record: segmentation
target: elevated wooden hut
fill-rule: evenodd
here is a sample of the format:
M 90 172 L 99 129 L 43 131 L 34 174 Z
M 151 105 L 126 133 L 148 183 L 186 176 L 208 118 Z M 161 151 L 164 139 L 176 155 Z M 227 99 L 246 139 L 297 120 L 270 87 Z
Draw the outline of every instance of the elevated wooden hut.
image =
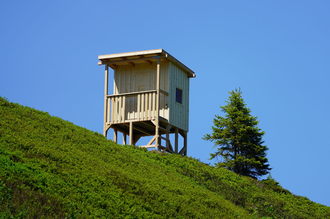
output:
M 158 148 L 172 153 L 187 154 L 187 135 L 189 124 L 189 79 L 195 77 L 195 73 L 163 49 L 151 50 L 112 54 L 99 56 L 99 65 L 105 65 L 105 87 L 104 110 L 104 135 L 107 136 L 107 132 L 111 127 L 114 131 L 114 141 L 117 142 L 117 131 L 123 133 L 123 144 L 126 144 L 126 136 L 129 135 L 129 145 L 135 145 L 138 140 L 144 136 L 153 136 L 147 145 L 141 146 L 148 148 Z M 113 95 L 108 95 L 109 67 L 114 70 Z M 179 133 L 183 138 L 183 145 L 179 151 L 178 138 Z M 174 148 L 169 137 L 171 133 L 175 134 Z

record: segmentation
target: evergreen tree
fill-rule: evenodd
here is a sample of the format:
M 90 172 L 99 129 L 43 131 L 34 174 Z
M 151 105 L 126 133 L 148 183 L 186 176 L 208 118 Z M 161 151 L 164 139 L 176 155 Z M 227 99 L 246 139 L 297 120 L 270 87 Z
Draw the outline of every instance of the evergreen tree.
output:
M 256 178 L 268 174 L 270 169 L 266 156 L 266 152 L 268 149 L 264 144 L 262 137 L 265 133 L 258 128 L 258 124 L 257 117 L 251 116 L 251 110 L 246 105 L 242 97 L 242 93 L 240 89 L 236 90 L 229 92 L 230 96 L 226 106 L 221 106 L 221 111 L 225 113 L 225 117 L 222 117 L 216 114 L 214 121 L 214 126 L 212 126 L 213 134 L 206 134 L 202 139 L 214 142 L 214 147 L 217 147 L 217 152 L 211 154 L 211 159 L 218 157 L 224 158 L 216 164 L 219 167 L 224 167 L 234 172 L 239 174 Z

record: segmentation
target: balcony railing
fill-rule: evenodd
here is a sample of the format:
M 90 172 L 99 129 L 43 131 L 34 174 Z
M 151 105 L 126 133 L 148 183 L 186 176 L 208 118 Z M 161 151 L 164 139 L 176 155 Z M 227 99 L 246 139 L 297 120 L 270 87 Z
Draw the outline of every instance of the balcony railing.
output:
M 156 90 L 152 90 L 148 91 L 145 91 L 128 93 L 111 95 L 107 95 L 107 112 L 106 123 L 109 124 L 123 123 L 128 120 L 136 120 L 140 121 L 147 120 L 152 120 L 156 118 Z

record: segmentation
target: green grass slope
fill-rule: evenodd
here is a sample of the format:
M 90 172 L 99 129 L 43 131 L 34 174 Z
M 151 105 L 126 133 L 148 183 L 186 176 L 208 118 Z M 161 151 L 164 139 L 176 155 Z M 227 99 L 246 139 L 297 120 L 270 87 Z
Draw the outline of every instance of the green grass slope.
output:
M 11 103 L 0 97 L 0 218 L 263 218 L 330 218 L 330 208 L 313 202 L 303 197 L 293 195 L 288 191 L 275 184 L 259 182 L 249 178 L 240 176 L 224 169 L 214 168 L 191 158 L 179 155 L 161 154 L 151 152 L 131 146 L 121 146 L 107 140 L 102 135 L 77 126 L 71 123 L 37 110 Z

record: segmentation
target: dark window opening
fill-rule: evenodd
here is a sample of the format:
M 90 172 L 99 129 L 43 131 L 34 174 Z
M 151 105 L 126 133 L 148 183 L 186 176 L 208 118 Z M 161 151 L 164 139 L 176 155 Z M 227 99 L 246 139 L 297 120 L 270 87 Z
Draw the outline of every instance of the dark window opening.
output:
M 181 90 L 177 88 L 176 89 L 176 102 L 177 102 L 181 104 L 182 104 L 182 90 Z

